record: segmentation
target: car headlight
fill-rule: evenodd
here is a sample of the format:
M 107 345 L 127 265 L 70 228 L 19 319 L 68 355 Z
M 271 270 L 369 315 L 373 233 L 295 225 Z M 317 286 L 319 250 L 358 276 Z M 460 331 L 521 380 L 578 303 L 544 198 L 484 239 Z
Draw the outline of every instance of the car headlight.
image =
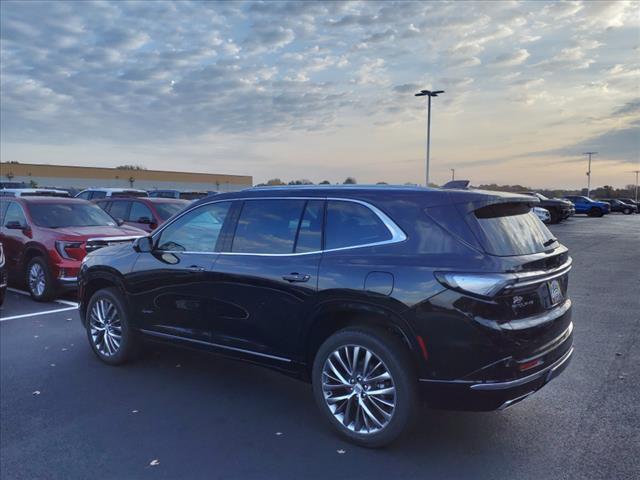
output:
M 82 249 L 82 242 L 74 241 L 56 241 L 55 246 L 56 250 L 62 258 L 72 260 L 81 260 L 84 256 L 84 252 Z

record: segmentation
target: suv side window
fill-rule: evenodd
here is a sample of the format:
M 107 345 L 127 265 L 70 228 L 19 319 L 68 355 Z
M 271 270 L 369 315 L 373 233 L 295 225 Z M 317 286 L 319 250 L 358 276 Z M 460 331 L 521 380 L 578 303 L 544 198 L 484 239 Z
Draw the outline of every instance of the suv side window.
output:
M 306 202 L 305 200 L 248 200 L 244 202 L 238 221 L 234 237 L 231 251 L 241 253 L 282 254 L 288 254 L 293 253 L 299 225 Z
M 131 201 L 113 201 L 110 207 L 109 212 L 112 217 L 118 219 L 127 220 L 129 217 L 129 210 L 131 205 Z
M 77 195 L 77 198 L 86 199 L 84 200 L 89 200 L 89 199 L 91 195 L 92 191 L 84 191 Z
M 106 197 L 106 193 L 103 191 L 95 191 L 91 192 L 91 197 L 89 197 L 93 200 L 97 199 L 104 198 Z
M 4 217 L 6 212 L 9 205 L 9 201 L 8 203 L 5 198 L 0 198 L 0 222 L 3 226 L 4 224 Z
M 130 212 L 128 217 L 130 222 L 140 222 L 141 219 L 146 219 L 150 222 L 154 221 L 154 217 L 151 211 L 146 205 L 141 202 L 133 201 Z
M 11 202 L 8 207 L 5 216 L 4 223 L 5 227 L 9 222 L 19 222 L 19 224 L 23 226 L 27 226 L 27 222 L 26 218 L 22 209 L 17 203 Z
M 193 210 L 179 218 L 163 230 L 157 243 L 157 249 L 165 251 L 210 252 L 217 251 L 216 245 L 232 202 L 220 202 L 203 206 Z
M 324 200 L 309 200 L 306 205 L 304 214 L 301 220 L 298 232 L 295 249 L 296 253 L 321 251 L 322 245 L 322 228 L 324 216 Z
M 377 215 L 366 206 L 353 202 L 332 200 L 327 202 L 327 215 L 325 233 L 325 250 L 363 245 L 381 242 L 392 239 L 392 234 Z

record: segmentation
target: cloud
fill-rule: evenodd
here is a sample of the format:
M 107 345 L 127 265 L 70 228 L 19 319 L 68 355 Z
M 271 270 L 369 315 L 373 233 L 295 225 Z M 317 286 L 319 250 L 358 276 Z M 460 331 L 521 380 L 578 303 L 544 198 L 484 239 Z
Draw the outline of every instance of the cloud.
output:
M 496 57 L 494 61 L 489 64 L 500 67 L 515 66 L 523 64 L 530 56 L 529 52 L 525 49 L 519 49 L 514 52 L 502 54 Z
M 494 158 L 494 145 L 517 145 L 531 151 L 531 132 L 557 146 L 562 138 L 574 138 L 588 126 L 628 128 L 638 114 L 637 10 L 631 2 L 466 2 L 463 9 L 458 3 L 412 2 L 197 2 L 22 2 L 0 1 L 0 125 L 3 145 L 27 145 L 50 144 L 66 146 L 69 159 L 82 157 L 93 141 L 135 153 L 141 144 L 181 145 L 205 138 L 201 152 L 221 152 L 217 144 L 231 138 L 252 157 L 253 144 L 277 137 L 291 150 L 308 152 L 306 136 L 327 135 L 326 147 L 361 155 L 412 158 L 422 143 L 424 107 L 412 94 L 431 85 L 448 91 L 438 102 L 438 124 L 438 146 L 449 150 L 433 152 L 452 158 Z M 264 163 L 281 162 L 282 152 L 260 150 Z M 378 141 L 385 143 L 372 152 L 361 153 Z M 485 130 L 485 120 L 491 116 L 491 131 Z M 348 140 L 337 141 L 348 130 Z

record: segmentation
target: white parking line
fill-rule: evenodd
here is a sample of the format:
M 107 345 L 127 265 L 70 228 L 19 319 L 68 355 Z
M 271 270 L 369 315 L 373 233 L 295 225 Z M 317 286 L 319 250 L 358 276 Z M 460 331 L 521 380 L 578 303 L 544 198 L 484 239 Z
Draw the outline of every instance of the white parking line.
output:
M 68 307 L 52 310 L 43 311 L 39 312 L 23 314 L 2 318 L 0 318 L 0 322 L 16 319 L 30 317 L 43 315 L 61 312 L 73 310 L 77 310 L 77 305 L 72 307 Z
M 79 304 L 76 302 L 69 301 L 67 300 L 55 299 L 54 302 L 78 308 Z M 11 292 L 26 296 L 30 296 L 31 295 L 27 292 L 10 287 L 6 289 Z

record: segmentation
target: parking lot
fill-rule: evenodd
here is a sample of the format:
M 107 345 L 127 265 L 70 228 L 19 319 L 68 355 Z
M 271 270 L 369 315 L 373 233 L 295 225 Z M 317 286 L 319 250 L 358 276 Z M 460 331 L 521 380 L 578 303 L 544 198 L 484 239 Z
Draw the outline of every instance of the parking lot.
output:
M 339 438 L 317 413 L 310 386 L 261 368 L 205 354 L 159 346 L 149 347 L 141 359 L 124 367 L 108 367 L 98 361 L 90 350 L 72 298 L 40 305 L 17 291 L 9 291 L 0 316 L 0 360 L 1 426 L 0 475 L 3 479 L 168 478 L 248 479 L 369 478 L 493 478 L 585 478 L 630 479 L 639 477 L 640 437 L 640 216 L 611 215 L 603 218 L 575 217 L 550 229 L 571 250 L 574 261 L 569 290 L 574 306 L 576 354 L 565 373 L 527 400 L 503 412 L 467 413 L 426 410 L 411 432 L 387 449 L 369 450 L 353 446 Z

